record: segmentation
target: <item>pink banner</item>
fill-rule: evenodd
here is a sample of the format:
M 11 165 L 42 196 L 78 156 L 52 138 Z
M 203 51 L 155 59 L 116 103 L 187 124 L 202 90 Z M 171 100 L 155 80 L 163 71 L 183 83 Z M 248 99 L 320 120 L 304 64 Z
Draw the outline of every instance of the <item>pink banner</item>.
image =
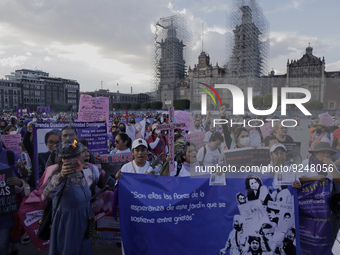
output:
M 20 156 L 22 152 L 22 147 L 18 144 L 21 143 L 21 135 L 19 134 L 12 134 L 10 135 L 2 135 L 2 141 L 6 148 L 13 151 L 18 153 Z
M 191 141 L 189 142 L 194 142 L 196 145 L 197 150 L 198 150 L 202 147 L 204 146 L 204 141 L 203 141 L 205 136 L 205 132 L 194 132 L 196 133 L 189 134 L 187 135 L 186 140 Z
M 99 97 L 93 98 L 92 96 L 85 94 L 81 94 L 80 97 L 78 116 L 78 122 L 92 122 L 99 121 L 104 117 L 106 121 L 108 130 L 109 133 L 109 98 L 107 97 Z
M 49 178 L 50 172 L 55 169 L 52 167 L 47 168 L 38 185 L 36 189 L 27 195 L 23 200 L 20 206 L 18 211 L 18 215 L 23 226 L 25 231 L 36 248 L 39 251 L 49 248 L 49 241 L 44 241 L 39 239 L 37 234 L 39 226 L 39 221 L 41 218 L 45 207 L 47 203 L 42 201 L 41 196 L 45 187 L 46 187 L 48 176 Z
M 185 123 L 185 127 L 181 128 L 184 130 L 190 130 L 190 125 L 192 121 L 192 118 L 190 112 L 180 111 L 175 111 L 174 115 L 176 124 L 177 123 Z
M 328 126 L 333 126 L 333 120 L 331 116 L 330 116 L 328 112 L 323 113 L 318 115 L 319 120 Z
M 264 123 L 264 125 L 260 127 L 260 128 L 262 135 L 263 139 L 264 139 L 268 136 L 272 134 L 273 130 L 272 126 L 272 122 L 266 122 L 268 123 Z

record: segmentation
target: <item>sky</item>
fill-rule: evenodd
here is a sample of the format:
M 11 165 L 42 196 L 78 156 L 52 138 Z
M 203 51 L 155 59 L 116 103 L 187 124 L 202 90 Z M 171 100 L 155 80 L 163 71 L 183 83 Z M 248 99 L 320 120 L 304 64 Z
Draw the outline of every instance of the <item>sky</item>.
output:
M 203 49 L 210 57 L 212 64 L 224 65 L 227 61 L 226 38 L 226 21 L 233 4 L 232 0 L 112 0 L 0 0 L 0 79 L 5 79 L 5 76 L 19 69 L 36 69 L 48 72 L 51 76 L 75 80 L 79 82 L 81 91 L 94 91 L 102 88 L 129 94 L 133 86 L 133 93 L 144 93 L 152 90 L 152 27 L 161 17 L 168 17 L 179 13 L 186 18 L 191 40 L 186 50 L 188 57 L 186 64 L 192 67 L 198 63 L 198 57 L 202 49 L 202 33 L 203 35 Z M 313 49 L 313 56 L 325 57 L 326 71 L 340 71 L 340 19 L 338 13 L 340 6 L 340 0 L 257 0 L 269 24 L 269 52 L 267 61 L 268 73 L 273 69 L 277 75 L 286 73 L 287 60 L 301 58 L 309 44 Z

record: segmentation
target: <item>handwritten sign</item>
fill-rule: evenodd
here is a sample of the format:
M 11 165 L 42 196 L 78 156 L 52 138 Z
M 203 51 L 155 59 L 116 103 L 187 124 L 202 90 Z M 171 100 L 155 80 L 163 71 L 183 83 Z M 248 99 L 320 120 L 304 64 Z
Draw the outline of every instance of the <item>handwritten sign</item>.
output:
M 7 182 L 6 184 L 7 179 L 13 177 L 13 173 L 12 169 L 8 169 L 0 170 L 0 215 L 8 214 L 9 213 L 16 212 L 17 210 L 17 202 L 15 193 L 15 189 L 13 185 L 7 185 Z
M 273 130 L 272 124 L 271 122 L 267 122 L 265 123 L 264 124 L 264 125 L 260 127 L 260 128 L 262 135 L 263 139 L 264 139 L 268 136 L 272 134 Z
M 270 161 L 270 157 L 269 150 L 268 148 L 259 148 L 255 149 L 251 148 L 247 148 L 245 149 L 241 149 L 229 150 L 224 152 L 225 158 L 225 164 L 237 167 L 246 166 L 264 166 L 269 165 Z
M 21 155 L 22 151 L 22 147 L 18 144 L 21 143 L 21 135 L 19 134 L 12 134 L 10 135 L 2 135 L 2 141 L 6 148 L 9 150 L 16 152 L 20 155 Z
M 78 116 L 78 122 L 91 122 L 100 121 L 101 117 L 105 117 L 107 123 L 107 127 L 109 127 L 109 98 L 107 97 L 99 97 L 93 98 L 92 96 L 85 94 L 81 94 L 80 97 Z

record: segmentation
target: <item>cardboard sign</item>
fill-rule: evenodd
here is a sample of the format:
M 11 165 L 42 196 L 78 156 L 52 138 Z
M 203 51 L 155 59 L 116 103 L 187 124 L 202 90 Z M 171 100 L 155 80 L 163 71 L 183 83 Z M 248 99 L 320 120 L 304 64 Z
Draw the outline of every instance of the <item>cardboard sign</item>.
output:
M 109 98 L 107 97 L 99 97 L 93 98 L 92 96 L 84 94 L 81 94 L 80 97 L 79 105 L 78 118 L 78 122 L 91 122 L 100 121 L 101 117 L 105 117 L 106 121 L 107 127 L 109 127 Z
M 6 214 L 12 213 L 17 211 L 17 203 L 14 185 L 7 185 L 6 181 L 8 180 L 6 179 L 13 177 L 13 172 L 11 168 L 7 168 L 9 169 L 0 170 L 0 216 Z
M 6 148 L 9 150 L 16 152 L 20 155 L 21 155 L 22 151 L 22 147 L 18 144 L 21 143 L 21 135 L 19 134 L 12 134 L 10 135 L 2 135 L 2 141 Z
M 224 152 L 225 158 L 225 163 L 228 165 L 239 167 L 244 166 L 261 166 L 269 165 L 270 161 L 270 156 L 269 149 L 265 147 L 266 148 L 255 148 L 257 149 L 249 148 L 241 149 L 229 150 Z

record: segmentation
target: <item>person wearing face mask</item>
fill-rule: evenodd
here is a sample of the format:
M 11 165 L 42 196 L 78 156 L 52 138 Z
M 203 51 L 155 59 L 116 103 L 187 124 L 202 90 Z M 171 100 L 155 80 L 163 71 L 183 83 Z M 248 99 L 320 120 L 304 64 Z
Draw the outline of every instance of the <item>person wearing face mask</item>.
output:
M 152 127 L 152 132 L 150 136 L 148 137 L 147 142 L 150 148 L 150 152 L 157 156 L 163 153 L 161 158 L 164 162 L 166 159 L 166 155 L 168 151 L 166 138 L 163 136 L 160 130 L 156 130 L 158 124 L 153 124 Z
M 241 148 L 251 147 L 251 143 L 248 130 L 245 128 L 240 126 L 238 127 L 237 127 L 233 133 L 234 139 L 231 143 L 230 148 L 230 149 L 234 149 Z
M 223 141 L 223 137 L 220 132 L 216 132 L 211 135 L 211 136 L 208 144 L 199 149 L 198 153 L 197 154 L 197 159 L 200 164 L 200 165 L 209 166 L 215 165 L 222 161 L 223 159 L 220 147 Z
M 229 254 L 232 255 L 240 255 L 244 251 L 247 239 L 244 233 L 243 224 L 242 219 L 240 215 L 234 215 L 233 224 L 233 229 L 229 234 L 228 240 L 227 241 L 225 247 L 220 250 L 220 255 L 225 255 L 228 249 L 229 250 L 230 250 Z
M 250 147 L 257 148 L 257 142 L 251 142 L 249 135 L 249 131 L 244 127 L 240 126 L 235 129 L 232 136 L 229 126 L 225 124 L 223 125 L 222 126 L 225 144 L 227 149 L 233 149 Z M 226 106 L 221 106 L 220 109 L 220 113 L 221 119 L 227 119 L 226 108 Z
M 253 127 L 249 126 L 249 121 L 251 121 L 251 117 L 247 115 L 245 117 L 244 115 L 245 127 L 249 133 L 250 143 L 251 147 L 260 147 L 261 145 L 262 137 L 262 133 L 260 127 Z M 254 125 L 262 125 L 257 121 L 252 121 L 251 124 Z

